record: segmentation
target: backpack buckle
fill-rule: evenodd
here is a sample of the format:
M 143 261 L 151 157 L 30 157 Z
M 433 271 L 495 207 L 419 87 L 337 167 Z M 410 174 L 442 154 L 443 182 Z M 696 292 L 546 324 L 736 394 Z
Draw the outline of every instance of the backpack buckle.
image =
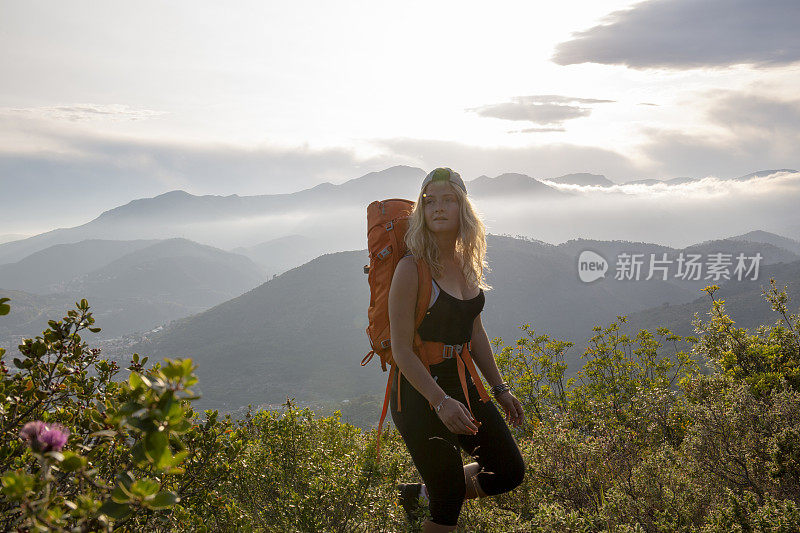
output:
M 387 231 L 391 231 L 393 228 L 393 221 L 391 221 L 387 224 L 386 224 L 385 228 Z
M 389 245 L 379 252 L 377 254 L 377 259 L 382 260 L 386 257 L 391 253 L 391 245 Z
M 449 359 L 453 358 L 456 353 L 459 354 L 463 351 L 463 345 L 444 345 L 443 348 L 442 359 Z
M 384 349 L 386 349 L 390 347 L 391 346 L 391 342 L 390 339 L 386 339 L 382 341 L 381 342 L 381 347 Z

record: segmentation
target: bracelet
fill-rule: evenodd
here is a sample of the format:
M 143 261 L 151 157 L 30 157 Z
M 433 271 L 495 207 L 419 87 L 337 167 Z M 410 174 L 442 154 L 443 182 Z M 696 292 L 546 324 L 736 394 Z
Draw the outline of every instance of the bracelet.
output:
M 505 392 L 510 391 L 510 387 L 507 382 L 503 382 L 498 385 L 492 386 L 490 390 L 492 394 L 495 398 Z
M 437 413 L 438 413 L 443 404 L 446 399 L 451 398 L 449 395 L 445 394 L 444 398 L 443 398 L 435 409 Z

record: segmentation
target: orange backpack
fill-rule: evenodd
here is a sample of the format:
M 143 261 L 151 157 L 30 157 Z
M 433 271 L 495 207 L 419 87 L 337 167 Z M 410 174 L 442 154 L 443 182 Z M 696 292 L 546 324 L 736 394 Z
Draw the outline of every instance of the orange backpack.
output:
M 403 199 L 389 199 L 370 203 L 367 209 L 367 234 L 370 263 L 363 268 L 367 275 L 370 288 L 369 323 L 366 332 L 372 349 L 362 359 L 361 366 L 366 365 L 376 353 L 380 358 L 382 370 L 386 371 L 388 363 L 390 370 L 378 430 L 376 449 L 376 460 L 378 460 L 380 438 L 389 403 L 391 384 L 396 373 L 399 381 L 401 373 L 392 356 L 388 310 L 388 295 L 395 269 L 401 258 L 409 253 L 405 241 L 405 235 L 408 228 L 408 218 L 414 206 L 414 202 Z M 465 371 L 469 372 L 483 402 L 489 402 L 489 397 L 471 359 L 469 342 L 462 345 L 447 345 L 441 342 L 423 341 L 417 331 L 425 316 L 430 298 L 432 279 L 430 269 L 424 260 L 415 257 L 418 275 L 418 294 L 415 315 L 415 335 L 412 349 L 429 371 L 431 366 L 453 357 L 457 359 L 459 376 L 468 406 L 471 413 Z M 397 390 L 397 410 L 401 411 L 400 386 Z

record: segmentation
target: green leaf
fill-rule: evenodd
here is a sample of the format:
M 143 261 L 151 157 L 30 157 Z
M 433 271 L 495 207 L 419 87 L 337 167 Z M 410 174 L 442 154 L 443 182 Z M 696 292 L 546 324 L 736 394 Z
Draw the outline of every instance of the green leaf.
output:
M 64 458 L 60 466 L 61 469 L 66 472 L 71 472 L 77 470 L 87 465 L 87 459 L 74 452 L 69 451 L 64 453 Z
M 130 492 L 139 497 L 145 499 L 156 494 L 160 488 L 160 484 L 154 480 L 146 479 L 140 479 L 133 483 L 130 488 Z
M 2 493 L 12 499 L 21 499 L 32 490 L 35 482 L 34 477 L 19 471 L 15 472 L 9 472 L 2 477 Z
M 181 451 L 172 456 L 170 454 L 166 454 L 162 459 L 156 466 L 161 469 L 169 469 L 181 463 L 188 456 L 189 452 L 187 451 Z
M 129 383 L 132 390 L 136 390 L 143 385 L 143 381 L 137 372 L 132 372 L 129 377 Z
M 126 504 L 121 504 L 111 500 L 107 500 L 99 509 L 99 514 L 104 514 L 114 519 L 123 519 L 131 513 L 130 507 Z
M 157 431 L 146 434 L 144 445 L 144 449 L 148 459 L 153 463 L 157 463 L 162 460 L 162 458 L 166 450 L 168 453 L 168 440 L 167 435 L 162 431 Z
M 10 301 L 10 299 L 8 298 L 0 298 L 0 315 L 7 315 L 10 311 L 10 306 L 4 302 Z
M 174 492 L 168 491 L 162 491 L 157 493 L 152 501 L 146 502 L 147 506 L 152 509 L 163 509 L 171 507 L 180 501 L 180 499 Z
M 126 504 L 131 501 L 131 496 L 127 493 L 123 487 L 118 484 L 113 490 L 111 494 L 111 500 L 115 502 L 121 504 Z
M 171 425 L 171 429 L 176 433 L 183 433 L 189 430 L 192 425 L 190 421 L 184 419 L 176 424 Z

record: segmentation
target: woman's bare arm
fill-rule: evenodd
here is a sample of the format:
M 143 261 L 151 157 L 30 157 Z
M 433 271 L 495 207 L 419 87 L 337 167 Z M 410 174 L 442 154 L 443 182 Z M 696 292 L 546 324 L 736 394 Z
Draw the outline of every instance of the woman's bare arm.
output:
M 400 260 L 395 270 L 389 293 L 389 316 L 392 352 L 393 357 L 403 374 L 414 387 L 434 406 L 438 405 L 444 397 L 445 393 L 432 377 L 418 357 L 413 351 L 414 328 L 416 303 L 418 288 L 418 275 L 416 265 L 412 257 L 407 257 Z

